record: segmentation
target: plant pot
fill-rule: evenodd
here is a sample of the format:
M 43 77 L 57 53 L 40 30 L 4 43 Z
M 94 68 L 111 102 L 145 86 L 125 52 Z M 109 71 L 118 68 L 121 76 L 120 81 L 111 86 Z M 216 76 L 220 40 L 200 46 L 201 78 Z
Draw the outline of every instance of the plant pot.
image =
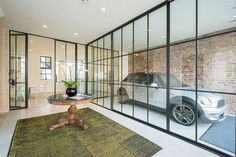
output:
M 67 88 L 66 91 L 66 93 L 68 97 L 72 97 L 76 95 L 77 93 L 77 89 L 75 88 Z

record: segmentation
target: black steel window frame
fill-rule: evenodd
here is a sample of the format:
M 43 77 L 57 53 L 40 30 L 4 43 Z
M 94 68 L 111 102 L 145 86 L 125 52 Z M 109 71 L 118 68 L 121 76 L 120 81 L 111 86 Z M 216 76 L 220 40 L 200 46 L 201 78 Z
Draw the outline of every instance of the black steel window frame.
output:
M 52 57 L 46 56 L 40 56 L 40 80 L 48 80 L 47 75 L 53 76 L 52 75 Z M 49 67 L 46 67 L 47 62 L 49 65 Z M 50 73 L 45 72 L 48 70 L 50 70 Z M 43 57 L 45 61 L 42 61 Z M 49 59 L 49 61 L 46 60 Z M 42 72 L 43 69 L 43 74 Z
M 108 35 L 111 34 L 112 38 L 111 48 L 114 52 L 113 38 L 115 32 L 121 30 L 121 54 L 114 56 L 114 53 L 112 53 L 112 67 L 114 65 L 114 58 L 121 58 L 121 77 L 123 73 L 123 57 L 125 56 L 137 54 L 147 51 L 147 59 L 148 57 L 149 51 L 155 50 L 163 48 L 166 48 L 166 65 L 167 81 L 166 94 L 167 98 L 166 99 L 167 103 L 166 124 L 166 130 L 160 127 L 149 123 L 148 116 L 149 113 L 147 113 L 147 122 L 139 119 L 127 114 L 123 113 L 123 105 L 121 102 L 121 111 L 118 111 L 113 108 L 106 108 L 108 109 L 135 120 L 148 125 L 159 130 L 190 143 L 207 150 L 219 155 L 224 156 L 230 156 L 230 155 L 215 148 L 209 146 L 202 143 L 198 142 L 198 121 L 195 122 L 195 136 L 194 140 L 181 135 L 174 132 L 170 130 L 170 90 L 174 90 L 189 91 L 194 92 L 196 97 L 195 106 L 197 107 L 197 98 L 198 92 L 213 93 L 232 95 L 236 95 L 236 93 L 230 92 L 225 92 L 213 90 L 204 90 L 198 89 L 198 73 L 197 69 L 198 63 L 198 42 L 203 39 L 214 37 L 219 35 L 223 35 L 229 33 L 236 32 L 236 29 L 230 30 L 223 32 L 201 36 L 198 35 L 198 0 L 195 0 L 196 8 L 196 15 L 195 36 L 191 39 L 186 40 L 177 42 L 172 42 L 171 44 L 170 38 L 171 34 L 170 33 L 170 21 L 171 23 L 170 14 L 171 10 L 170 7 L 172 0 L 167 0 L 162 3 L 149 10 L 118 27 L 98 38 L 92 41 L 85 46 L 89 47 L 91 44 Z M 154 48 L 149 48 L 149 31 L 147 31 L 147 49 L 145 50 L 134 51 L 134 47 L 132 53 L 127 54 L 123 54 L 123 29 L 124 27 L 145 16 L 147 16 L 148 21 L 150 13 L 159 9 L 166 6 L 166 11 L 167 15 L 166 20 L 166 45 L 162 45 Z M 171 46 L 182 44 L 189 42 L 195 42 L 195 83 L 196 89 L 181 89 L 170 87 L 170 55 L 171 51 L 170 50 Z M 119 84 L 113 81 L 111 88 L 112 93 L 111 98 L 111 106 L 113 106 L 114 96 L 114 86 L 126 86 L 121 79 Z M 197 115 L 198 113 L 197 108 L 194 113 Z M 114 78 L 114 67 L 113 67 L 112 72 Z M 149 30 L 149 21 L 147 23 Z M 144 87 L 152 88 L 148 86 Z M 132 87 L 137 86 L 136 84 Z M 129 87 L 133 85 L 128 85 Z M 150 96 L 147 96 L 147 100 L 148 98 Z M 147 66 L 149 66 L 148 64 L 147 62 Z M 147 93 L 149 95 L 148 90 Z M 142 87 L 144 86 L 139 86 Z

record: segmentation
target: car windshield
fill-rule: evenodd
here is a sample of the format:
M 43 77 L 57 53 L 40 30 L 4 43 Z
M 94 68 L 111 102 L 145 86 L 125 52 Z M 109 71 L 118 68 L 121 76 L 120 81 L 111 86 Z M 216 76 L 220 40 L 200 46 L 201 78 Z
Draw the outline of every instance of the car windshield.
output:
M 170 87 L 185 87 L 189 86 L 183 83 L 177 78 L 173 75 L 170 75 Z M 166 85 L 166 82 L 167 78 L 166 74 L 159 74 L 160 77 L 164 84 Z

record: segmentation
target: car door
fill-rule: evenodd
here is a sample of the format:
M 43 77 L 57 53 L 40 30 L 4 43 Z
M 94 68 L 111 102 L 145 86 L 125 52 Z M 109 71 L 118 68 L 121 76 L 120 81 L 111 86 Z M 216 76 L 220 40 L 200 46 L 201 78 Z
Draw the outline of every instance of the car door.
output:
M 166 109 L 166 89 L 159 77 L 158 75 L 153 75 L 153 81 L 150 85 L 149 90 L 149 104 L 160 108 Z
M 140 102 L 147 104 L 147 89 L 146 85 L 147 79 L 147 74 L 145 73 L 136 73 L 134 76 L 134 100 Z

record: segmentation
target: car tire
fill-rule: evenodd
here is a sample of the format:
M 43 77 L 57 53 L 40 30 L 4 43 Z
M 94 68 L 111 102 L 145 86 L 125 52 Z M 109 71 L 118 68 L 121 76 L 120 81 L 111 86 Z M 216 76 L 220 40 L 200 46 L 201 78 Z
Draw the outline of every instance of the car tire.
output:
M 129 99 L 128 93 L 127 92 L 125 88 L 119 88 L 117 92 L 117 96 L 118 100 L 119 103 L 123 103 L 123 104 L 127 102 Z
M 171 110 L 171 118 L 176 122 L 182 125 L 189 126 L 191 126 L 196 120 L 195 108 L 190 104 L 186 102 L 182 102 L 182 104 L 176 104 L 172 105 Z

